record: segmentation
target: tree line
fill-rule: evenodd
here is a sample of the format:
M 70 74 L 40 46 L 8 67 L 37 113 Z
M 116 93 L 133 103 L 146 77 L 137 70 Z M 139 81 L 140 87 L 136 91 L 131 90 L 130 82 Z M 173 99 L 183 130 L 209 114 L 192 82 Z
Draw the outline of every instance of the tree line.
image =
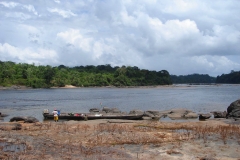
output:
M 185 83 L 189 84 L 191 83 L 195 84 L 210 83 L 215 83 L 216 79 L 215 77 L 212 77 L 207 74 L 193 74 L 189 75 L 179 75 L 181 76 L 171 75 L 171 77 L 172 83 L 177 84 L 187 84 Z
M 235 84 L 240 84 L 240 71 L 233 71 L 232 69 L 231 73 L 227 74 L 222 74 L 221 76 L 217 76 L 216 81 L 216 83 Z
M 0 60 L 0 86 L 23 85 L 34 88 L 64 87 L 66 85 L 73 85 L 78 87 L 101 86 L 139 86 L 162 85 L 168 85 L 172 84 L 171 79 L 169 74 L 167 70 L 156 71 L 152 71 L 145 69 L 140 69 L 135 66 L 131 67 L 131 66 L 112 67 L 110 64 L 94 66 L 95 65 L 80 66 L 70 67 L 62 65 L 55 67 L 48 65 L 39 65 L 23 63 L 17 63 L 9 61 L 4 62 Z

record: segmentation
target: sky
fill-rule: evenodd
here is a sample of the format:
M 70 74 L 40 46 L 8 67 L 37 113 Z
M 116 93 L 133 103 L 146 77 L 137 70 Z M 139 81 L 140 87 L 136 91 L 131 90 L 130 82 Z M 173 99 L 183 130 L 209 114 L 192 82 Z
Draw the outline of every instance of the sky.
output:
M 141 69 L 155 70 L 156 71 L 166 70 L 172 75 L 185 75 L 197 73 L 202 74 L 207 74 L 214 77 L 220 75 L 240 70 L 240 0 L 216 0 L 212 1 L 208 0 L 11 0 L 0 0 L 0 61 L 12 61 L 18 63 L 25 63 L 39 65 L 49 65 L 53 66 L 64 65 L 70 67 L 91 65 L 95 66 L 109 64 L 113 67 L 116 66 L 136 66 Z

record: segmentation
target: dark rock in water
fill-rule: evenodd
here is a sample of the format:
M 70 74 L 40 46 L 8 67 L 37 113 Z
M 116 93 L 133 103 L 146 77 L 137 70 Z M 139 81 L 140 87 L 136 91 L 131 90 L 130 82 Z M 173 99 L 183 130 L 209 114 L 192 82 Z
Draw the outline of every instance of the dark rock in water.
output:
M 145 113 L 141 110 L 133 110 L 128 113 L 130 114 L 137 114 L 140 115 Z
M 214 112 L 210 112 L 214 115 L 214 118 L 226 118 L 227 113 L 225 110 L 224 112 L 218 111 L 212 111 Z
M 0 130 L 21 130 L 22 126 L 21 124 L 17 123 L 0 123 Z
M 24 121 L 24 123 L 35 123 L 40 121 L 34 117 L 14 117 L 10 119 L 10 122 L 19 121 Z
M 100 112 L 100 110 L 96 108 L 92 108 L 88 111 L 91 113 Z
M 237 100 L 231 103 L 229 107 L 228 105 L 227 112 L 226 118 L 240 118 L 240 99 L 238 100 Z
M 199 119 L 204 120 L 205 119 L 209 119 L 212 115 L 209 113 L 205 114 L 199 114 Z

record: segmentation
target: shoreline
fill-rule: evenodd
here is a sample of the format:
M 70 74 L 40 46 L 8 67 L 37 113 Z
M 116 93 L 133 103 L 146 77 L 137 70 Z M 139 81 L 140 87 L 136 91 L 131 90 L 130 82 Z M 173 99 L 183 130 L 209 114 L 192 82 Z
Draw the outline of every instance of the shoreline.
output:
M 66 85 L 63 87 L 59 87 L 41 88 L 35 88 L 19 85 L 13 85 L 9 87 L 6 87 L 0 86 L 0 90 L 19 90 L 36 89 L 72 89 L 77 88 L 75 89 L 86 88 L 166 88 L 183 87 L 189 87 L 206 86 L 211 86 L 228 85 L 239 86 L 240 84 L 174 84 L 170 85 L 161 85 L 143 86 L 97 86 L 83 87 L 79 87 L 71 85 Z

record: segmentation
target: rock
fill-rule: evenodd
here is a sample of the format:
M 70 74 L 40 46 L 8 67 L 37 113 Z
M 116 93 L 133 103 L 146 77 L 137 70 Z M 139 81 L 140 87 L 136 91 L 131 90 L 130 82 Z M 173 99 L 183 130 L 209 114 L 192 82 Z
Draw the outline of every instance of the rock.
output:
M 183 116 L 186 118 L 198 118 L 198 114 L 194 112 L 189 112 L 191 113 L 187 113 L 186 115 Z
M 188 118 L 192 118 L 196 117 L 196 114 L 193 112 L 189 110 L 185 109 L 173 109 L 172 111 L 171 109 L 167 116 L 171 119 L 174 119 L 172 120 L 177 119 Z
M 235 101 L 230 104 L 230 106 L 228 106 L 227 111 L 226 119 L 227 118 L 240 118 L 240 99 L 239 99 Z
M 144 116 L 151 117 L 161 117 L 164 115 L 158 111 L 150 110 L 144 112 Z
M 214 115 L 214 118 L 226 118 L 227 113 L 225 110 L 224 112 L 218 111 L 212 111 L 214 112 L 210 112 Z
M 140 115 L 145 113 L 141 110 L 133 110 L 128 113 L 130 114 L 137 114 Z
M 100 110 L 96 108 L 92 108 L 88 111 L 91 113 L 100 112 Z
M 117 114 L 120 113 L 118 114 L 123 113 L 117 108 L 113 108 L 103 107 L 101 114 L 102 113 L 112 113 Z
M 199 114 L 199 119 L 203 120 L 208 119 L 212 116 L 210 113 L 206 113 L 208 114 Z
M 8 123 L 2 122 L 4 123 L 0 123 L 0 130 L 21 130 L 22 126 L 21 124 L 17 123 Z
M 111 113 L 121 113 L 121 111 L 117 108 L 112 108 L 110 112 Z
M 27 117 L 27 119 L 23 122 L 26 123 L 35 123 L 40 121 L 34 117 Z
M 182 108 L 178 109 L 174 109 L 170 110 L 170 111 L 169 115 L 170 114 L 176 113 L 185 115 L 186 114 L 192 112 L 192 111 L 185 109 L 180 109 Z
M 167 115 L 170 119 L 175 120 L 176 119 L 180 119 L 184 118 L 184 115 L 180 113 L 172 113 Z
M 24 121 L 24 123 L 35 123 L 40 121 L 34 117 L 14 117 L 10 119 L 10 122 L 19 121 Z
M 111 109 L 107 107 L 103 107 L 102 111 L 108 113 L 112 110 Z

